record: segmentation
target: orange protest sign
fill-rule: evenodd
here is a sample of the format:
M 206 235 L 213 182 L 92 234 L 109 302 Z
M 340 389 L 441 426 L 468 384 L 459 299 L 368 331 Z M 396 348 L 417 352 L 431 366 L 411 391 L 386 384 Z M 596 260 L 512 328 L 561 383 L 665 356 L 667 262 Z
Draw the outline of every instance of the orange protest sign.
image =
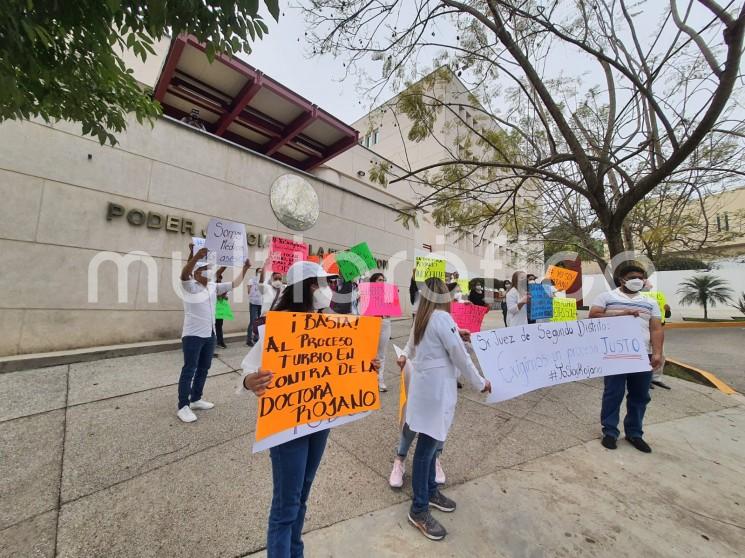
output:
M 567 291 L 573 284 L 577 278 L 578 272 L 570 269 L 562 268 L 557 266 L 549 265 L 545 276 L 554 281 L 555 288 L 559 291 Z
M 376 357 L 381 318 L 313 313 L 268 312 L 262 362 L 262 368 L 273 372 L 274 376 L 269 388 L 259 401 L 257 417 L 256 440 L 311 422 L 380 408 L 377 373 L 373 370 L 371 362 Z

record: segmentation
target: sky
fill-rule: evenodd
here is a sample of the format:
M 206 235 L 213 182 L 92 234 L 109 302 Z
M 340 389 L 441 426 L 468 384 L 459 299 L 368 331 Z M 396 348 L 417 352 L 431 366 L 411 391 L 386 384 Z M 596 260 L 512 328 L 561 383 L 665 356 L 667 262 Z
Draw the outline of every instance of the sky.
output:
M 285 6 L 278 24 L 268 14 L 265 19 L 269 29 L 269 34 L 252 45 L 253 53 L 239 55 L 245 61 L 343 121 L 350 124 L 368 113 L 373 106 L 371 99 L 366 98 L 357 91 L 356 79 L 349 79 L 343 82 L 344 70 L 341 59 L 327 56 L 306 57 L 305 23 L 298 9 Z M 368 71 L 377 76 L 380 72 L 375 63 L 371 61 L 366 63 Z

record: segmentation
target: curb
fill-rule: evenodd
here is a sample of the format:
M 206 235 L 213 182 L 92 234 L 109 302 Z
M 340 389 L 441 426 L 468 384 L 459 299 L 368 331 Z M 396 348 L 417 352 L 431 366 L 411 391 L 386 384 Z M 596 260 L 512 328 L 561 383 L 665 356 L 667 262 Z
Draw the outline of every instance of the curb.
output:
M 738 393 L 732 388 L 712 373 L 692 366 L 672 358 L 665 357 L 666 361 L 686 369 L 702 377 L 723 393 L 730 395 Z
M 181 348 L 181 339 L 167 340 L 95 347 L 43 353 L 38 353 L 0 357 L 0 374 L 23 370 L 84 362 L 103 359 L 176 350 Z M 225 344 L 241 342 L 245 339 L 245 332 L 224 334 Z
M 745 322 L 731 321 L 733 322 L 667 322 L 665 325 L 665 329 L 682 329 L 705 328 L 745 328 Z

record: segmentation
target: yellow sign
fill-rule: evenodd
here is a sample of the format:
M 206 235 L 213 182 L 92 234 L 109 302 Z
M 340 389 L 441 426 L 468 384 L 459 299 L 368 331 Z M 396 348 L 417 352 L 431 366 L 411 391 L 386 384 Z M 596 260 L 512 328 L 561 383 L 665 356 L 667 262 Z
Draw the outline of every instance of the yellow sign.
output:
M 573 321 L 577 320 L 577 313 L 576 300 L 573 298 L 561 298 L 555 297 L 552 299 L 553 303 L 553 316 L 551 320 L 553 322 L 560 322 Z
M 265 341 L 263 349 L 262 368 L 274 374 L 271 384 L 259 401 L 257 417 L 256 440 L 311 422 L 380 408 L 377 373 L 372 369 L 372 360 L 376 357 L 381 318 L 313 313 L 271 312 L 267 316 Z
M 445 280 L 445 274 L 446 264 L 445 260 L 433 258 L 421 257 L 416 257 L 416 261 L 415 282 L 422 282 L 431 277 L 436 277 Z

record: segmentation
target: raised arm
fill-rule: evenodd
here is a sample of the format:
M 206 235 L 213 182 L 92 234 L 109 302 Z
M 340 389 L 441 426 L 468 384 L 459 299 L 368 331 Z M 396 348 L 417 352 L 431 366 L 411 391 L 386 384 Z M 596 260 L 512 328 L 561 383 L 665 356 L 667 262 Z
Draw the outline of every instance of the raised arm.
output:
M 192 278 L 194 268 L 199 260 L 203 259 L 207 255 L 208 251 L 206 248 L 202 248 L 190 257 L 182 269 L 180 277 L 181 281 L 187 281 Z
M 245 277 L 247 272 L 250 268 L 250 260 L 247 258 L 245 261 L 240 273 L 236 276 L 232 282 L 232 287 L 235 288 L 239 286 L 243 281 Z

